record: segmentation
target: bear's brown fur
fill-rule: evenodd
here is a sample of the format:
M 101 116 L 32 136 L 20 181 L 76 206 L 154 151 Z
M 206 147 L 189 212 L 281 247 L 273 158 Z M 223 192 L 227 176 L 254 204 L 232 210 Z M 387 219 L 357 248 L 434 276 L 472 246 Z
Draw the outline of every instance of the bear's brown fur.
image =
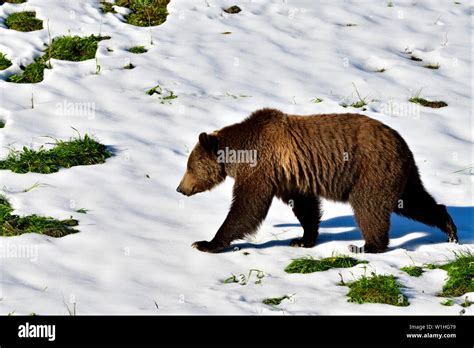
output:
M 213 188 L 228 176 L 235 179 L 232 204 L 228 216 L 211 241 L 196 242 L 192 245 L 202 251 L 217 252 L 226 248 L 233 241 L 255 232 L 267 214 L 274 196 L 290 204 L 304 231 L 303 238 L 291 241 L 292 246 L 311 247 L 315 245 L 321 216 L 320 197 L 336 201 L 348 202 L 352 205 L 358 225 L 365 240 L 364 252 L 383 252 L 389 244 L 390 213 L 393 212 L 438 228 L 448 234 L 449 241 L 457 242 L 456 228 L 444 205 L 438 205 L 423 187 L 413 156 L 406 143 L 398 133 L 380 122 L 365 116 L 356 114 L 328 114 L 305 116 L 288 115 L 273 109 L 262 109 L 255 112 L 242 122 L 221 129 L 210 134 L 201 133 L 198 142 L 189 157 L 186 172 L 177 190 L 187 196 Z M 218 160 L 223 151 L 243 150 L 257 154 L 257 161 L 253 163 Z

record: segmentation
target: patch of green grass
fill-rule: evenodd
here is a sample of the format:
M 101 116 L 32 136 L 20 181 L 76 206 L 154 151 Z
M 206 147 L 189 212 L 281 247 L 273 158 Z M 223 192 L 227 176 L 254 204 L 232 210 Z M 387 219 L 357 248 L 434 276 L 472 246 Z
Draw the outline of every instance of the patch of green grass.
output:
M 0 70 L 4 70 L 11 66 L 12 64 L 12 63 L 8 58 L 7 59 L 5 54 L 0 53 Z
M 135 68 L 136 66 L 131 63 L 130 63 L 126 65 L 125 64 L 124 69 L 126 69 L 130 70 Z
M 38 83 L 44 80 L 44 70 L 48 67 L 43 57 L 38 57 L 35 61 L 24 68 L 23 73 L 19 74 L 15 74 L 8 77 L 7 80 L 8 82 L 21 83 Z
M 238 276 L 237 276 L 233 274 L 228 278 L 223 281 L 224 284 L 237 283 L 241 285 L 247 285 L 252 279 L 252 275 L 255 274 L 256 281 L 255 279 L 254 283 L 257 284 L 262 284 L 263 278 L 265 277 L 265 273 L 263 271 L 256 269 L 250 269 L 248 275 L 242 273 Z
M 439 295 L 447 297 L 456 297 L 461 296 L 469 292 L 474 292 L 474 254 L 468 252 L 464 253 L 457 253 L 454 261 L 445 264 L 437 267 L 438 268 L 447 271 L 448 275 L 448 279 L 444 285 L 442 291 Z
M 319 98 L 313 98 L 311 101 L 311 102 L 316 104 L 319 103 L 323 102 L 323 99 L 318 97 Z
M 272 298 L 267 298 L 262 301 L 262 303 L 267 305 L 274 306 L 280 305 L 283 300 L 288 299 L 288 300 L 292 298 L 291 297 L 290 295 L 284 295 L 284 296 Z
M 293 260 L 285 269 L 285 272 L 290 273 L 308 273 L 319 272 L 328 270 L 332 268 L 348 268 L 353 267 L 358 264 L 368 263 L 365 261 L 358 260 L 348 256 L 334 256 L 318 260 L 314 259 L 310 257 L 301 258 Z
M 236 14 L 242 11 L 241 8 L 235 5 L 233 6 L 232 6 L 226 9 L 224 9 L 224 12 L 231 14 Z
M 146 53 L 148 50 L 143 46 L 136 46 L 129 48 L 128 51 L 135 54 L 139 54 Z
M 403 267 L 400 269 L 413 277 L 420 277 L 423 273 L 424 272 L 422 267 L 416 266 L 405 266 L 407 267 Z
M 22 173 L 33 172 L 45 174 L 53 173 L 58 171 L 62 168 L 68 168 L 81 165 L 91 165 L 104 163 L 107 158 L 111 157 L 111 154 L 105 145 L 99 143 L 87 135 L 67 141 L 55 140 L 55 146 L 51 149 L 47 150 L 42 147 L 36 150 L 25 147 L 21 151 L 11 150 L 6 159 L 0 162 L 0 169 L 5 169 L 10 170 L 16 173 Z
M 366 101 L 364 100 L 360 100 L 356 102 L 355 102 L 350 105 L 351 106 L 355 108 L 362 108 L 367 105 Z
M 3 5 L 4 3 L 8 3 L 17 4 L 24 3 L 28 0 L 0 0 L 0 5 Z
M 159 84 L 146 92 L 147 95 L 153 96 L 153 95 L 158 93 L 161 104 L 170 103 L 172 102 L 170 101 L 179 98 L 177 97 L 179 96 L 175 95 L 173 91 L 169 91 L 167 96 L 164 93 L 164 91 Z
M 92 35 L 87 37 L 73 36 L 64 36 L 53 39 L 51 45 L 45 49 L 45 55 L 44 59 L 47 60 L 50 58 L 61 60 L 78 62 L 79 61 L 83 61 L 96 58 L 95 57 L 99 41 L 110 39 L 108 36 L 98 36 Z
M 151 96 L 155 94 L 160 94 L 161 96 L 162 92 L 162 89 L 160 85 L 157 85 L 157 86 L 150 88 L 152 89 L 147 90 L 146 94 L 150 95 Z
M 439 63 L 435 64 L 430 64 L 432 63 L 425 65 L 424 64 L 424 68 L 435 70 L 439 69 L 440 67 Z
M 83 214 L 87 214 L 88 210 L 84 208 L 79 208 L 81 209 L 77 209 L 76 212 L 79 213 Z
M 114 4 L 109 2 L 102 1 L 101 3 L 100 1 L 100 8 L 103 13 L 116 13 L 116 12 L 113 6 L 114 6 Z
M 133 25 L 138 26 L 146 27 L 159 25 L 165 22 L 168 14 L 167 7 L 170 1 L 168 0 L 116 0 L 115 5 L 128 8 L 133 11 L 125 17 L 126 22 Z
M 10 76 L 7 80 L 8 82 L 21 83 L 38 83 L 44 80 L 44 70 L 47 68 L 51 68 L 48 62 L 50 58 L 77 62 L 95 58 L 96 53 L 99 41 L 108 39 L 111 37 L 105 37 L 92 35 L 88 37 L 70 36 L 66 36 L 54 38 L 50 46 L 44 49 L 45 54 L 37 58 L 24 69 L 23 73 Z
M 10 215 L 13 210 L 13 209 L 9 203 L 6 198 L 0 195 L 0 222 L 2 222 Z
M 5 197 L 0 196 L 0 230 L 2 236 L 15 236 L 27 233 L 37 233 L 54 237 L 62 237 L 69 234 L 79 232 L 71 227 L 78 226 L 78 221 L 72 218 L 64 220 L 57 220 L 53 218 L 34 215 L 25 216 L 21 217 L 12 213 L 13 209 Z
M 354 87 L 356 93 L 359 99 L 358 101 L 351 104 L 352 107 L 357 108 L 363 108 L 363 111 L 365 108 L 363 107 L 367 105 L 367 100 L 366 102 L 367 97 L 362 98 L 355 84 L 356 83 L 352 83 Z
M 0 119 L 0 128 L 4 128 L 6 124 L 5 121 Z
M 455 301 L 451 299 L 447 299 L 443 300 L 440 304 L 444 306 L 453 306 L 455 303 Z
M 409 302 L 406 296 L 401 291 L 402 286 L 397 281 L 393 275 L 377 275 L 373 272 L 371 277 L 363 276 L 359 279 L 353 282 L 346 284 L 350 289 L 348 294 L 349 300 L 347 301 L 361 304 L 366 303 L 379 303 L 388 304 L 396 306 L 408 306 Z
M 177 99 L 178 97 L 179 96 L 175 95 L 173 91 L 170 91 L 169 94 L 160 98 L 162 104 L 169 103 L 171 103 L 171 100 Z
M 32 11 L 24 11 L 20 12 L 15 12 L 11 14 L 6 18 L 5 23 L 8 28 L 14 30 L 25 32 L 29 32 L 43 29 L 43 21 L 36 18 L 36 12 Z
M 249 98 L 252 96 L 250 95 L 241 94 L 237 95 L 227 92 L 226 91 L 225 95 L 233 98 L 234 99 L 245 98 Z
M 440 108 L 448 106 L 448 105 L 446 102 L 442 101 L 430 101 L 420 97 L 413 97 L 409 99 L 410 102 L 421 105 L 426 107 L 435 108 Z

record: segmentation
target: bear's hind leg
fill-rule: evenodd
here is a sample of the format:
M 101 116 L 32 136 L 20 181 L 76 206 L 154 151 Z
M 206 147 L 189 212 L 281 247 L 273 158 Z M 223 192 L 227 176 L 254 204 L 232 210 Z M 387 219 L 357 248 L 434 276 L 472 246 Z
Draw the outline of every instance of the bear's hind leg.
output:
M 426 191 L 420 181 L 416 180 L 417 181 L 409 181 L 399 201 L 395 210 L 395 213 L 423 223 L 427 225 L 437 227 L 448 235 L 448 241 L 458 243 L 457 228 L 444 205 L 437 204 L 433 197 Z
M 354 252 L 378 253 L 383 252 L 387 249 L 389 242 L 390 216 L 390 209 L 383 206 L 383 204 L 374 204 L 373 202 L 366 204 L 362 202 L 358 202 L 352 205 L 354 210 L 356 220 L 365 241 L 365 245 L 361 248 L 350 246 L 349 249 Z
M 315 246 L 321 217 L 320 201 L 319 197 L 312 195 L 306 195 L 298 193 L 283 198 L 283 201 L 291 206 L 294 213 L 303 228 L 303 237 L 294 239 L 290 243 L 290 245 L 296 247 L 304 247 L 309 248 Z

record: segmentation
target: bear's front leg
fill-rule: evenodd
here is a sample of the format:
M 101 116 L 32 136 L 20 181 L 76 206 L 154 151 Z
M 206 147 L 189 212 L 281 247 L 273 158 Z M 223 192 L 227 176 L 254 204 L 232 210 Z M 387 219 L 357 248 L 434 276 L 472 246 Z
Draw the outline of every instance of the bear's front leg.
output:
M 202 241 L 196 242 L 191 245 L 201 251 L 214 253 L 219 252 L 229 247 L 232 241 L 243 238 L 247 235 L 254 233 L 265 218 L 270 207 L 273 198 L 274 192 L 270 184 L 262 181 L 262 178 L 255 178 L 249 177 L 240 183 L 237 178 L 233 190 L 233 201 L 229 212 L 225 220 L 211 241 Z
M 309 194 L 295 193 L 283 195 L 282 200 L 291 207 L 295 215 L 303 228 L 304 233 L 302 238 L 296 238 L 290 241 L 290 246 L 310 248 L 316 246 L 316 240 L 318 236 L 318 232 L 321 216 L 320 200 L 318 196 Z

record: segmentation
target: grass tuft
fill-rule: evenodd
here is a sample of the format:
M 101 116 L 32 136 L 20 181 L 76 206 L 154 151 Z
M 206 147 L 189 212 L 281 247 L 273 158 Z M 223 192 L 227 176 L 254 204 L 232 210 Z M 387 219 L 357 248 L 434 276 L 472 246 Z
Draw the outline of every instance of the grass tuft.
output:
M 355 108 L 362 108 L 367 105 L 366 101 L 364 100 L 359 100 L 359 101 L 352 103 L 351 106 Z
M 440 64 L 438 63 L 436 64 L 430 64 L 424 65 L 424 68 L 435 70 L 439 69 L 440 68 Z
M 107 36 L 98 36 L 92 35 L 87 37 L 73 36 L 64 36 L 53 39 L 51 46 L 45 49 L 46 53 L 44 59 L 46 60 L 50 58 L 61 60 L 78 62 L 95 58 L 99 42 L 111 38 Z
M 457 253 L 454 261 L 445 264 L 437 267 L 437 268 L 445 270 L 448 274 L 448 278 L 439 296 L 452 297 L 458 297 L 470 292 L 474 292 L 474 254 L 470 252 L 463 253 Z
M 168 14 L 167 7 L 170 1 L 168 0 L 116 0 L 115 5 L 128 8 L 133 12 L 125 17 L 127 23 L 137 26 L 146 27 L 159 25 L 165 22 Z
M 285 269 L 285 272 L 290 273 L 311 273 L 316 272 L 325 271 L 332 268 L 348 268 L 353 267 L 358 264 L 367 263 L 367 261 L 358 260 L 348 256 L 334 256 L 318 260 L 314 259 L 310 257 L 301 258 L 293 260 Z
M 25 216 L 21 217 L 17 215 L 11 214 L 13 209 L 5 197 L 0 196 L 0 230 L 2 236 L 15 236 L 27 233 L 37 233 L 54 237 L 62 237 L 69 234 L 79 232 L 71 227 L 78 226 L 78 221 L 72 218 L 64 220 L 57 220 L 53 218 L 34 215 Z
M 126 65 L 125 64 L 124 69 L 126 69 L 130 70 L 135 68 L 136 66 L 131 63 L 130 63 Z
M 367 97 L 362 98 L 355 84 L 356 83 L 352 83 L 358 98 L 360 99 L 356 102 L 355 102 L 350 105 L 351 106 L 355 108 L 363 108 L 362 110 L 365 110 L 364 106 L 365 107 L 367 104 L 367 100 L 366 102 Z
M 19 74 L 15 74 L 8 77 L 7 80 L 8 82 L 21 83 L 38 83 L 44 80 L 44 70 L 48 67 L 43 57 L 38 57 L 34 62 L 23 68 L 23 73 Z
M 129 48 L 128 51 L 135 54 L 139 54 L 146 53 L 148 50 L 143 46 L 136 46 Z
M 52 149 L 47 150 L 42 147 L 36 150 L 25 147 L 21 151 L 11 150 L 6 159 L 0 162 L 0 169 L 6 169 L 18 173 L 36 172 L 37 173 L 48 174 L 56 172 L 63 168 L 68 168 L 81 165 L 91 165 L 104 163 L 107 158 L 111 157 L 111 153 L 107 150 L 106 146 L 97 142 L 86 134 L 85 136 L 67 141 L 56 140 L 55 145 Z
M 43 21 L 36 18 L 36 12 L 32 11 L 24 11 L 20 12 L 15 12 L 11 14 L 6 18 L 5 23 L 8 28 L 14 30 L 25 32 L 29 32 L 43 29 Z
M 316 98 L 311 99 L 311 102 L 317 104 L 323 102 L 323 99 L 318 97 Z
M 420 277 L 423 273 L 424 272 L 422 267 L 416 266 L 407 266 L 400 269 L 413 277 Z
M 100 8 L 103 13 L 116 13 L 116 12 L 113 6 L 115 4 L 103 1 L 101 2 L 100 3 Z
M 4 3 L 8 3 L 17 4 L 24 3 L 28 0 L 0 0 L 0 5 L 3 5 Z
M 12 64 L 12 63 L 8 58 L 7 59 L 5 54 L 0 53 L 0 70 L 4 70 L 11 66 Z
M 233 6 L 232 6 L 226 9 L 224 9 L 224 12 L 231 14 L 236 14 L 242 11 L 241 8 L 235 5 Z
M 409 99 L 410 102 L 421 105 L 425 107 L 436 108 L 440 108 L 448 106 L 448 105 L 446 102 L 442 101 L 430 101 L 420 97 L 413 97 Z
M 346 285 L 350 288 L 348 295 L 349 299 L 348 301 L 360 304 L 367 303 L 379 303 L 388 304 L 396 306 L 408 306 L 409 302 L 406 296 L 402 294 L 401 290 L 402 286 L 398 283 L 393 275 L 377 275 L 373 272 L 371 277 L 363 276 L 359 279 Z
M 176 96 L 173 91 L 169 91 L 167 96 L 164 94 L 164 90 L 162 89 L 160 85 L 158 85 L 154 87 L 145 92 L 152 97 L 155 94 L 159 95 L 160 102 L 161 104 L 165 104 L 166 103 L 171 104 L 171 100 L 177 99 L 178 98 L 177 94 Z
M 274 306 L 280 305 L 282 301 L 286 299 L 290 300 L 292 296 L 288 295 L 284 295 L 284 296 L 272 298 L 267 298 L 262 301 L 262 303 L 267 305 Z
M 44 70 L 51 67 L 48 62 L 50 58 L 68 61 L 72 61 L 77 62 L 95 58 L 96 53 L 99 41 L 108 39 L 111 37 L 103 36 L 98 36 L 92 35 L 88 37 L 70 36 L 66 36 L 54 38 L 50 46 L 44 49 L 45 54 L 35 59 L 34 62 L 23 68 L 23 73 L 11 75 L 7 80 L 8 82 L 21 83 L 38 83 L 44 80 Z
M 444 301 L 440 302 L 441 305 L 446 306 L 453 306 L 455 303 L 455 301 L 451 299 L 445 299 L 447 300 L 442 300 Z

